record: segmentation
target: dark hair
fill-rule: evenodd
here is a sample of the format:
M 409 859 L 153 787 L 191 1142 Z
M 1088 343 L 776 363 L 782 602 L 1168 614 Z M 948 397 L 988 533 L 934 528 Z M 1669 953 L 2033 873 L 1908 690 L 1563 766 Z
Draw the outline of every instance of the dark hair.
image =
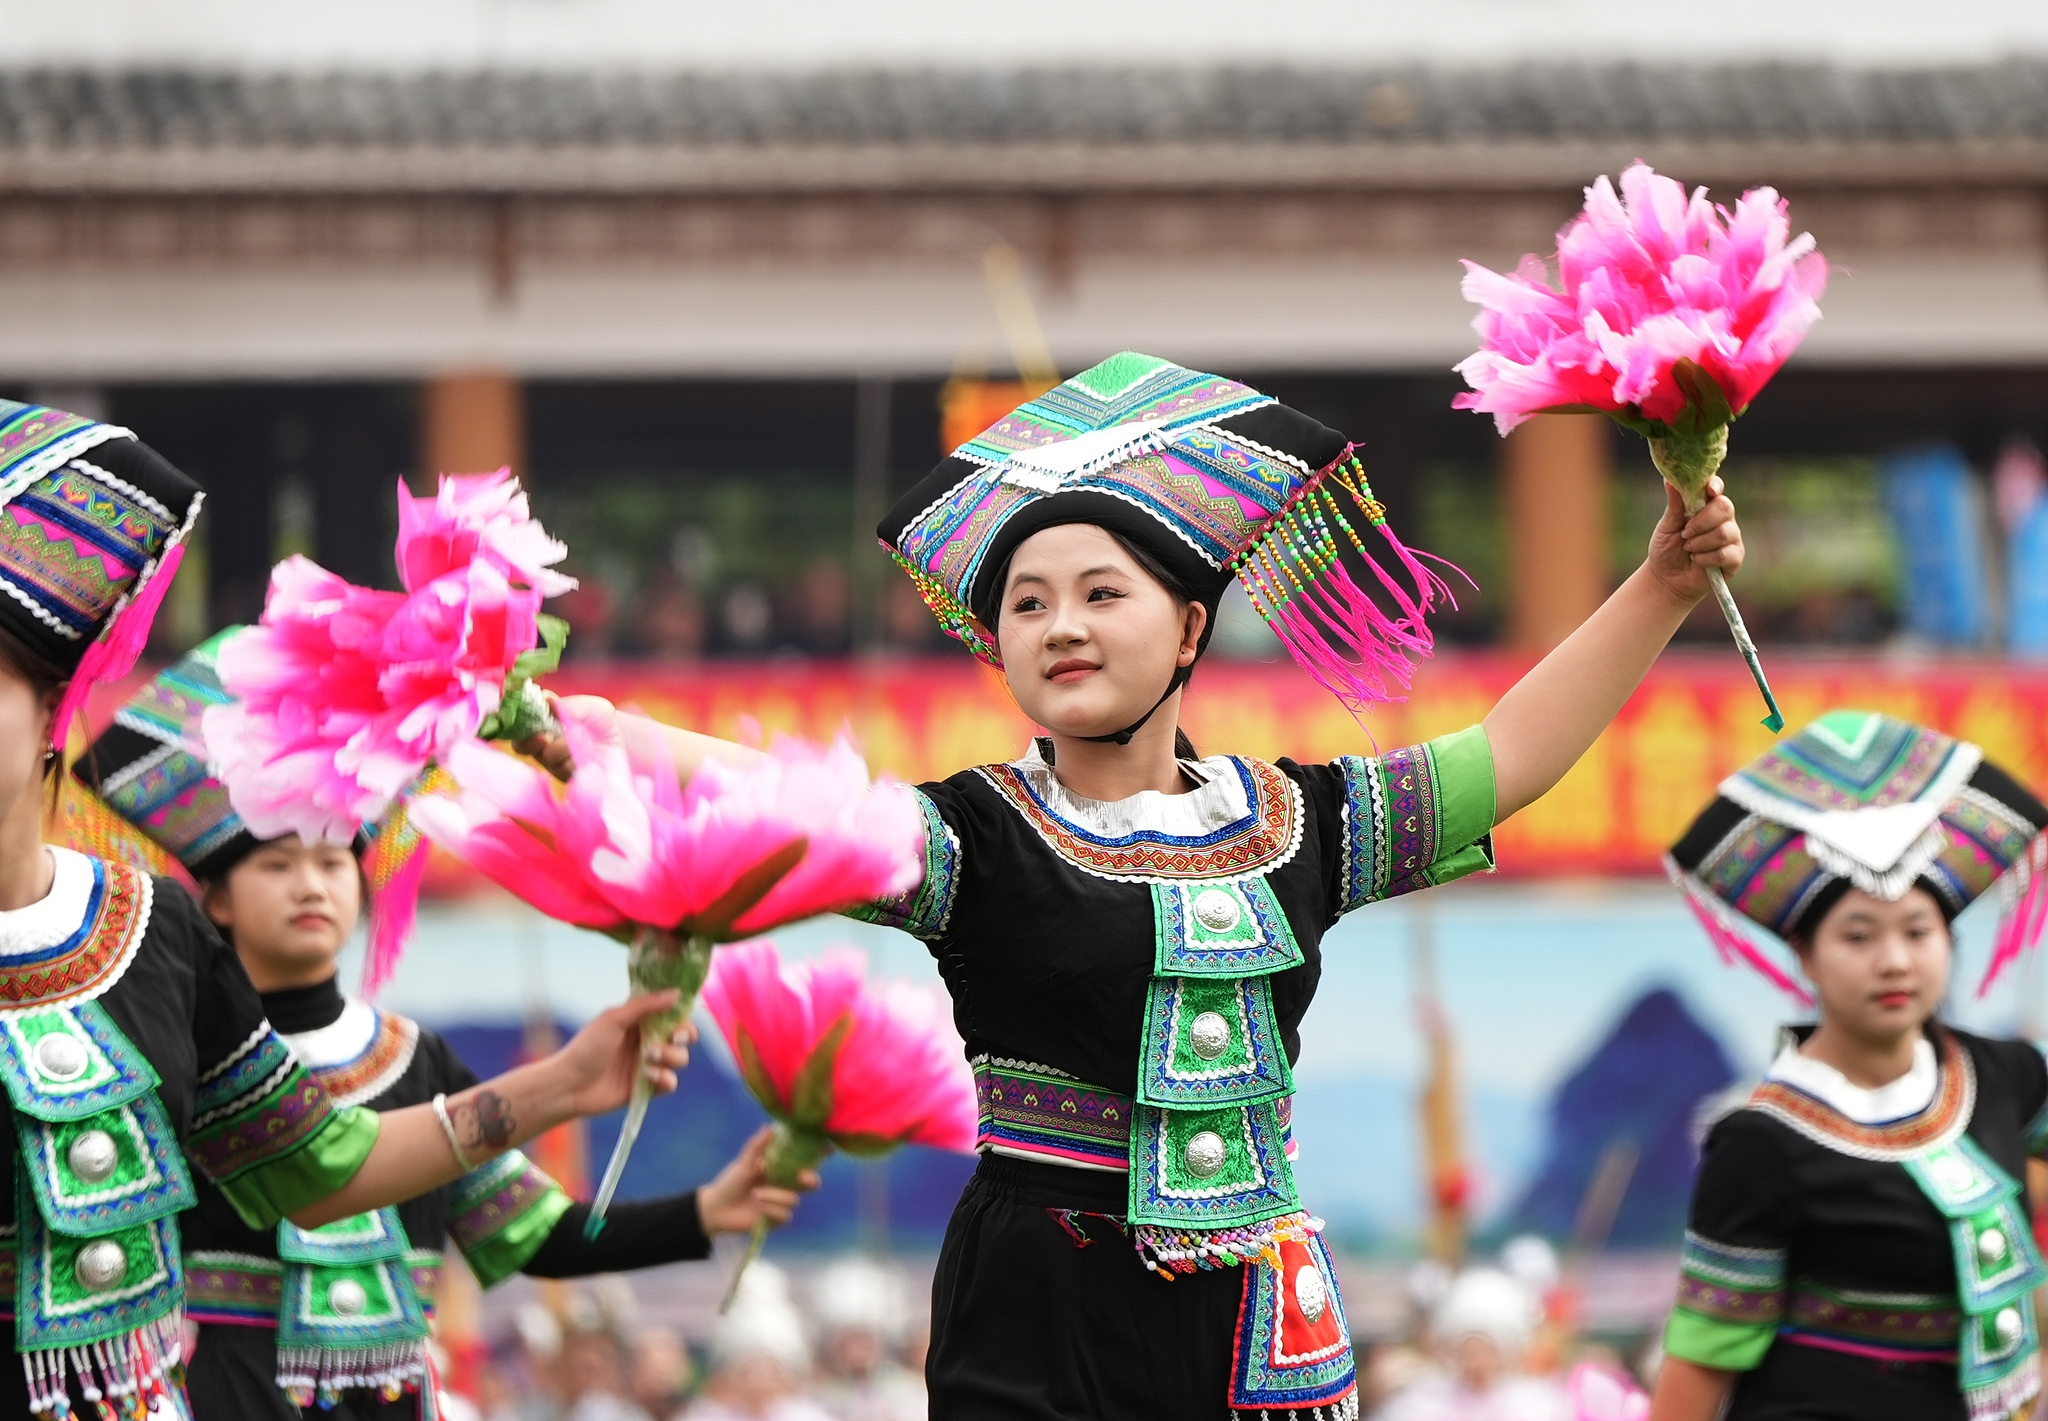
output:
M 1849 879 L 1842 877 L 1833 880 L 1816 893 L 1786 934 L 1786 940 L 1802 958 L 1811 948 L 1816 934 L 1827 918 L 1841 902 L 1852 885 Z M 1950 932 L 1953 947 L 1953 921 L 1957 913 L 1949 899 L 1932 880 L 1924 876 L 1914 880 L 1913 888 L 1923 891 L 1932 899 Z
M 1184 609 L 1197 599 L 1184 580 L 1163 560 L 1143 545 L 1117 530 L 1097 524 L 1090 524 L 1110 536 L 1141 570 L 1165 589 L 1179 608 Z M 990 604 L 993 615 L 989 625 L 989 631 L 995 631 L 999 622 L 1009 572 L 1015 548 L 996 570 L 992 585 L 997 591 Z M 1176 723 L 1174 751 L 1177 760 L 1197 760 L 1201 758 L 1191 738 Z M 1179 679 L 1182 688 L 1191 680 L 1194 667 L 1191 662 Z M 1203 643 L 1206 647 L 1207 633 L 1213 629 L 1214 618 L 1212 609 L 1209 623 L 1205 628 Z M 1049 753 L 1043 756 L 1049 765 L 1053 759 Z
M 50 700 L 71 680 L 70 673 L 43 653 L 32 647 L 4 625 L 0 625 L 0 664 L 28 685 L 38 701 Z M 54 805 L 56 779 L 62 771 L 62 757 L 53 755 L 44 764 L 44 780 L 51 788 Z

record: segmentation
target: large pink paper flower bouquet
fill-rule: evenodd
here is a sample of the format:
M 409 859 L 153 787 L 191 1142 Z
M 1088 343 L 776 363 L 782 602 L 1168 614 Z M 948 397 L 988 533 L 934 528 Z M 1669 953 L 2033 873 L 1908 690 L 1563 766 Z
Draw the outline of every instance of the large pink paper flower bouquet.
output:
M 900 785 L 871 783 L 864 762 L 844 739 L 825 750 L 785 740 L 740 765 L 707 760 L 683 789 L 658 726 L 630 717 L 593 716 L 569 704 L 560 721 L 575 767 L 565 786 L 533 764 L 469 740 L 452 745 L 443 763 L 458 789 L 414 798 L 409 812 L 421 832 L 511 892 L 561 921 L 604 932 L 629 945 L 628 974 L 635 992 L 680 989 L 677 1006 L 642 1023 L 646 1042 L 664 1042 L 690 1013 L 711 964 L 713 947 L 808 917 L 865 903 L 913 887 L 922 871 L 923 826 L 916 805 Z M 652 1091 L 637 1078 L 622 1132 L 592 1207 L 592 1228 L 601 1222 L 643 1122 Z
M 835 1148 L 851 1155 L 874 1158 L 909 1143 L 971 1153 L 978 1134 L 978 1110 L 972 1075 L 942 991 L 867 981 L 865 955 L 851 948 L 832 949 L 811 963 L 783 965 L 772 942 L 742 944 L 719 954 L 702 995 L 750 1091 L 777 1124 L 766 1162 L 769 1182 L 788 1188 Z M 766 1224 L 758 1225 L 739 1271 L 761 1250 Z
M 1584 211 L 1558 234 L 1557 288 L 1543 259 L 1527 254 L 1513 273 L 1502 275 L 1467 260 L 1463 294 L 1484 309 L 1474 321 L 1481 348 L 1456 367 L 1473 389 L 1455 398 L 1455 407 L 1492 413 L 1503 435 L 1538 412 L 1601 412 L 1646 437 L 1658 471 L 1683 496 L 1688 513 L 1703 507 L 1705 486 L 1726 457 L 1729 424 L 1742 414 L 1818 319 L 1829 267 L 1809 234 L 1791 238 L 1787 204 L 1769 187 L 1747 192 L 1730 212 L 1638 162 L 1621 175 L 1619 195 L 1604 175 L 1587 190 Z M 1770 711 L 1766 724 L 1778 731 L 1784 724 L 1751 640 L 1721 573 L 1710 569 L 1713 590 Z
M 393 968 L 409 928 L 425 858 L 403 812 L 400 797 L 457 743 L 481 736 L 523 740 L 549 724 L 548 711 L 531 679 L 557 664 L 567 625 L 539 612 L 543 600 L 577 585 L 551 567 L 567 553 L 529 514 L 526 496 L 508 469 L 491 475 L 442 476 L 433 498 L 415 497 L 400 483 L 395 557 L 403 592 L 356 587 L 302 556 L 288 558 L 274 569 L 260 623 L 227 641 L 218 655 L 220 678 L 237 702 L 208 709 L 201 724 L 206 753 L 237 812 L 255 836 L 348 842 L 365 824 L 383 822 L 365 862 L 377 900 L 364 988 L 372 993 Z

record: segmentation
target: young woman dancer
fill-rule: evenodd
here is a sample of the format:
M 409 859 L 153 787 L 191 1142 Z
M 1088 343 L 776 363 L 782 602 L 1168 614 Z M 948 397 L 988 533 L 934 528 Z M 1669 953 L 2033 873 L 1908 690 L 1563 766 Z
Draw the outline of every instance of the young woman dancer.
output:
M 668 1090 L 688 1054 L 679 1044 L 642 1054 L 636 1024 L 666 1000 L 649 996 L 605 1015 L 554 1056 L 448 1098 L 387 1114 L 337 1105 L 270 1029 L 243 968 L 183 891 L 131 869 L 41 842 L 66 729 L 85 688 L 123 670 L 143 642 L 201 498 L 198 488 L 126 431 L 45 408 L 0 403 L 0 705 L 0 1153 L 10 1185 L 0 1199 L 0 1268 L 11 1313 L 0 1370 L 0 1416 L 187 1415 L 178 1376 L 184 1285 L 178 1216 L 195 1201 L 194 1165 L 252 1225 L 291 1219 L 308 1229 L 431 1191 L 563 1120 L 619 1107 L 642 1070 Z
M 1309 670 L 1356 704 L 1379 694 L 1403 653 L 1428 647 L 1421 617 L 1440 586 L 1389 533 L 1345 437 L 1241 384 L 1127 352 L 1028 403 L 950 457 L 886 518 L 880 533 L 953 633 L 1002 670 L 1022 712 L 1048 732 L 1018 763 L 975 768 L 917 790 L 928 827 L 926 877 L 914 892 L 867 914 L 927 939 L 951 993 L 982 1098 L 984 1158 L 952 1217 L 935 1278 L 928 1375 L 933 1416 L 948 1421 L 1357 1415 L 1354 1367 L 1334 1278 L 1287 1161 L 1291 1066 L 1318 975 L 1320 937 L 1342 912 L 1492 866 L 1491 829 L 1553 785 L 1597 737 L 1707 588 L 1706 568 L 1737 569 L 1744 554 L 1732 507 L 1720 493 L 1689 521 L 1674 499 L 1652 534 L 1648 557 L 1586 624 L 1505 695 L 1481 725 L 1408 749 L 1314 765 L 1195 754 L 1177 727 L 1181 695 L 1235 574 Z M 1353 521 L 1382 533 L 1402 578 L 1376 573 Z M 679 730 L 671 735 L 684 774 L 723 743 Z
M 183 1220 L 189 1318 L 200 1326 L 188 1366 L 187 1391 L 196 1421 L 297 1421 L 301 1414 L 344 1421 L 432 1415 L 426 1340 L 441 1256 L 451 1239 L 486 1288 L 515 1272 L 547 1277 L 578 1277 L 709 1257 L 712 1234 L 749 1232 L 762 1218 L 780 1226 L 794 1213 L 797 1193 L 766 1185 L 763 1158 L 771 1133 L 765 1129 L 708 1186 L 678 1196 L 619 1205 L 596 1241 L 583 1237 L 587 1212 L 515 1149 L 401 1206 L 308 1233 L 289 1222 L 253 1229 L 218 1188 L 200 1180 L 197 1205 Z M 478 1084 L 471 1070 L 438 1034 L 340 992 L 336 963 L 361 914 L 364 875 L 351 848 L 287 838 L 260 842 L 241 824 L 222 786 L 188 750 L 205 708 L 231 700 L 218 681 L 214 652 L 238 627 L 218 635 L 144 687 L 73 769 L 155 845 L 177 858 L 203 888 L 203 911 L 234 949 L 261 997 L 263 1013 L 335 1101 L 385 1112 L 457 1094 Z
M 2025 1164 L 2048 1148 L 2048 1067 L 2033 1043 L 1975 1037 L 1938 1020 L 1952 975 L 1952 918 L 2010 872 L 2034 890 L 2001 937 L 2000 962 L 2039 929 L 2042 834 L 2048 808 L 1969 743 L 1877 713 L 1834 711 L 1732 777 L 1673 850 L 1674 872 L 1719 944 L 1776 973 L 1735 926 L 1730 909 L 1789 941 L 1819 1009 L 1816 1023 L 1794 1027 L 1762 1086 L 1710 1129 L 1694 1194 L 1678 1301 L 1668 1327 L 1652 1421 L 1965 1421 L 2025 1415 L 2039 1389 L 2033 1292 L 2048 1279 L 2032 1237 Z

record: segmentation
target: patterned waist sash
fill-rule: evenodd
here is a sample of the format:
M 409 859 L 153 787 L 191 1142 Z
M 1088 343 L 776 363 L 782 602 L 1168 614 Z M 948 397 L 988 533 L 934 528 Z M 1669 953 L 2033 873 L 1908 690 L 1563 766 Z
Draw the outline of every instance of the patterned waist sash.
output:
M 980 1118 L 977 1149 L 1040 1162 L 1124 1173 L 1129 1169 L 1130 1133 L 1137 1106 L 1132 1098 L 1041 1067 L 983 1056 L 973 1064 Z M 1295 1158 L 1298 1151 L 1291 1134 L 1291 1096 L 1280 1099 L 1277 1109 L 1288 1159 Z
M 277 1327 L 284 1297 L 284 1263 L 237 1252 L 193 1250 L 186 1254 L 187 1286 L 186 1316 L 195 1323 Z M 406 1264 L 417 1295 L 426 1314 L 432 1316 L 442 1262 L 440 1254 L 415 1248 L 406 1254 Z M 5 1259 L 6 1268 L 12 1269 L 11 1251 Z

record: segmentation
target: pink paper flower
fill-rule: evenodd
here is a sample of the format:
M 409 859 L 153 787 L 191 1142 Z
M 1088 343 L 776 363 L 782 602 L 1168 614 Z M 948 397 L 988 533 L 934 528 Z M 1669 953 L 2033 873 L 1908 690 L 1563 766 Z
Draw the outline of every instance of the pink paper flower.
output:
M 506 676 L 517 658 L 537 644 L 540 591 L 513 586 L 496 566 L 480 558 L 405 595 L 357 587 L 297 556 L 275 568 L 261 623 L 225 643 L 218 658 L 222 682 L 238 703 L 209 710 L 201 726 L 207 748 L 238 812 L 260 839 L 291 833 L 345 843 L 362 824 L 381 817 L 429 763 L 475 735 L 482 721 L 499 707 Z
M 1829 268 L 1809 234 L 1790 239 L 1787 204 L 1769 187 L 1746 192 L 1731 213 L 1638 162 L 1622 174 L 1620 197 L 1604 175 L 1588 189 L 1584 212 L 1559 233 L 1557 290 L 1542 259 L 1530 254 L 1507 276 L 1467 261 L 1462 293 L 1485 309 L 1474 321 L 1481 349 L 1456 367 L 1473 389 L 1455 399 L 1455 407 L 1492 413 L 1502 434 L 1546 409 L 1608 412 L 1647 434 L 1674 427 L 1720 424 L 1743 412 L 1816 322 Z
M 717 955 L 702 996 L 755 1097 L 777 1121 L 818 1135 L 855 1154 L 874 1154 L 907 1142 L 971 1153 L 977 1137 L 978 1117 L 973 1081 L 943 993 L 906 984 L 868 982 L 865 956 L 852 948 L 831 949 L 815 961 L 785 966 L 771 941 L 755 941 L 728 948 Z
M 526 499 L 506 470 L 492 475 L 443 477 L 434 498 L 414 498 L 399 484 L 399 531 L 395 551 L 404 593 L 358 588 L 302 557 L 289 558 L 274 570 L 261 623 L 226 643 L 219 658 L 223 685 L 240 703 L 208 712 L 201 728 L 208 750 L 238 812 L 260 838 L 292 833 L 340 842 L 387 812 L 396 796 L 455 744 L 470 740 L 500 706 L 508 673 L 540 640 L 539 611 L 543 598 L 575 584 L 548 567 L 566 553 L 528 514 Z
M 549 536 L 529 512 L 526 494 L 507 466 L 489 475 L 443 475 L 433 498 L 414 497 L 401 479 L 397 489 L 399 522 L 395 556 L 402 585 L 410 591 L 483 558 L 510 579 L 552 597 L 577 587 L 576 580 L 549 569 L 567 555 L 567 545 Z
M 565 706 L 561 724 L 575 768 L 565 788 L 540 769 L 467 739 L 451 747 L 441 763 L 461 787 L 453 796 L 423 795 L 408 802 L 412 822 L 429 838 L 551 916 L 631 940 L 627 973 L 637 991 L 679 989 L 676 1006 L 642 1021 L 643 1039 L 661 1042 L 688 1015 L 711 961 L 713 944 L 901 892 L 915 885 L 922 870 L 922 818 L 902 785 L 873 785 L 859 756 L 843 738 L 826 751 L 787 741 L 741 767 L 707 761 L 681 790 L 660 731 L 643 721 L 588 718 Z M 637 1077 L 625 1122 L 591 1207 L 589 1228 L 599 1227 L 646 1114 L 649 1090 Z
M 922 824 L 914 805 L 900 786 L 872 784 L 859 754 L 844 739 L 825 750 L 786 741 L 744 767 L 709 761 L 680 789 L 664 743 L 646 723 L 622 718 L 616 732 L 569 710 L 562 721 L 575 768 L 566 788 L 532 765 L 469 740 L 453 745 L 441 761 L 461 788 L 454 796 L 424 796 L 409 811 L 422 833 L 545 913 L 579 925 L 620 934 L 640 925 L 724 942 L 913 887 L 922 868 Z

